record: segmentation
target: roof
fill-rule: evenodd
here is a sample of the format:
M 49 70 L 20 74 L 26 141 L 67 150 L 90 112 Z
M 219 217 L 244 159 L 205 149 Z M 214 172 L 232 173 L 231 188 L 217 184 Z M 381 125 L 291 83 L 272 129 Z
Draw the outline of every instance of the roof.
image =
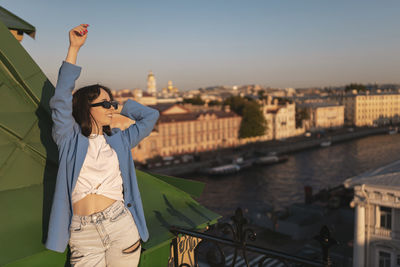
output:
M 134 95 L 131 91 L 129 92 L 123 92 L 118 95 L 118 97 L 134 97 Z
M 148 92 L 142 92 L 142 97 L 155 97 L 155 96 Z
M 213 115 L 213 114 L 218 118 L 239 117 L 236 113 L 232 112 L 216 111 L 209 111 L 207 112 L 194 112 L 182 114 L 173 114 L 165 115 L 161 114 L 159 119 L 159 123 L 179 122 L 188 121 L 193 121 L 198 120 L 198 118 L 202 115 Z
M 174 103 L 159 103 L 161 104 L 154 105 L 150 105 L 148 106 L 157 110 L 161 113 L 175 105 L 177 104 Z
M 375 92 L 367 92 L 369 93 L 364 92 L 360 92 L 356 94 L 353 94 L 349 93 L 343 96 L 346 97 L 352 97 L 369 96 L 385 96 L 396 95 L 400 95 L 398 92 L 387 92 L 383 91 L 385 92 L 379 92 L 381 93 Z
M 367 185 L 385 188 L 396 189 L 400 189 L 400 160 L 398 160 L 380 168 L 373 170 L 367 172 L 357 176 L 345 180 L 344 185 L 347 188 L 352 188 L 355 186 L 364 184 Z
M 8 29 L 22 31 L 27 34 L 33 38 L 35 38 L 35 35 L 36 31 L 35 27 L 19 17 L 7 10 L 0 6 L 0 21 L 2 21 Z
M 333 103 L 300 103 L 302 104 L 297 104 L 298 107 L 309 107 L 313 108 L 324 107 L 342 107 L 340 106 L 344 107 L 345 106 Z

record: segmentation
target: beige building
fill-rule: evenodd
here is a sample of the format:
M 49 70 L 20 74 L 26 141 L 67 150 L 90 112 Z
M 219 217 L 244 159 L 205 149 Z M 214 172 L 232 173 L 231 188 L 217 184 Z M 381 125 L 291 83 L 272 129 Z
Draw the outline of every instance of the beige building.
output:
M 146 92 L 144 92 L 140 89 L 134 89 L 132 90 L 126 89 L 122 90 L 116 91 L 111 92 L 113 93 L 114 100 L 118 101 L 121 104 L 125 103 L 128 99 L 132 99 L 144 105 L 156 105 L 158 101 L 158 99 L 154 96 Z
M 378 266 L 387 267 L 398 266 L 400 262 L 400 162 L 395 162 L 379 170 L 379 173 L 371 174 L 346 180 L 344 185 L 349 188 L 354 188 L 354 199 L 351 204 L 355 211 L 354 237 L 353 248 L 353 266 L 361 267 Z
M 305 109 L 309 116 L 309 122 L 306 127 L 306 130 L 312 130 L 310 131 L 328 128 L 339 128 L 344 126 L 344 111 L 345 107 L 342 105 L 331 104 L 325 103 L 309 103 L 307 104 L 298 104 L 298 108 Z
M 264 100 L 263 105 L 263 113 L 265 118 L 267 122 L 267 130 L 265 134 L 264 140 L 283 139 L 299 135 L 305 132 L 303 128 L 296 128 L 295 113 L 295 103 L 291 103 L 287 101 L 283 103 L 279 103 L 279 101 L 276 97 L 274 100 L 271 96 L 268 96 L 267 100 Z
M 147 78 L 147 92 L 148 94 L 155 95 L 157 92 L 156 84 L 156 80 L 154 75 L 153 72 L 150 71 Z
M 361 126 L 374 126 L 387 125 L 393 123 L 400 123 L 400 94 L 375 93 L 373 94 L 362 94 L 347 95 L 343 97 L 343 104 L 345 107 L 345 122 L 350 125 Z
M 113 90 L 112 92 L 114 99 L 115 100 L 122 104 L 123 103 L 124 103 L 129 99 L 139 99 L 142 97 L 143 93 L 141 89 L 132 89 L 134 90 L 127 89 L 124 89 L 120 90 Z
M 218 111 L 214 110 L 198 112 L 192 112 L 180 105 L 176 104 L 160 104 L 151 107 L 160 110 L 160 117 L 151 135 L 144 139 L 137 147 L 133 149 L 133 157 L 135 161 L 143 162 L 147 159 L 158 155 L 163 156 L 167 156 L 213 150 L 218 148 L 235 146 L 239 144 L 238 134 L 241 121 L 241 117 L 232 112 L 228 109 Z M 118 115 L 113 120 L 112 127 L 116 127 L 124 129 L 134 122 L 128 118 Z
M 196 112 L 191 112 L 179 105 L 174 105 L 163 110 L 160 110 L 160 118 L 158 124 L 159 142 L 160 140 L 159 154 L 163 156 L 213 150 L 222 147 L 228 147 L 238 145 L 238 135 L 241 119 L 242 118 L 229 110 L 219 111 Z M 159 109 L 161 107 L 154 107 Z

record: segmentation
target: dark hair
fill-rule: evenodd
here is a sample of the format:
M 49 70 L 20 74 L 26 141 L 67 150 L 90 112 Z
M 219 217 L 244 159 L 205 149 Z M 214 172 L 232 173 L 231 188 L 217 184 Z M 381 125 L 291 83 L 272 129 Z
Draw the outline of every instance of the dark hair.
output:
M 94 84 L 96 85 L 91 85 L 83 87 L 77 90 L 73 95 L 73 100 L 72 107 L 73 105 L 73 110 L 72 114 L 76 122 L 80 125 L 82 134 L 87 137 L 89 137 L 92 131 L 92 119 L 98 128 L 97 122 L 94 119 L 90 111 L 90 105 L 100 94 L 102 88 L 106 91 L 110 97 L 110 100 L 113 101 L 113 97 L 110 89 L 104 86 L 99 84 Z M 107 126 L 103 126 L 103 132 L 110 136 L 111 134 L 111 129 L 109 125 Z

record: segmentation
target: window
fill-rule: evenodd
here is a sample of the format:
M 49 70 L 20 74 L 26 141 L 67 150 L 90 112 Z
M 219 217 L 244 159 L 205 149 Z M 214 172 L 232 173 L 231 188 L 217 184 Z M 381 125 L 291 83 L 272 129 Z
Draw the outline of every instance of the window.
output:
M 387 207 L 380 207 L 380 227 L 382 228 L 391 229 L 392 223 L 392 209 Z
M 383 251 L 379 251 L 379 267 L 388 267 L 392 266 L 390 265 L 391 261 L 391 254 Z

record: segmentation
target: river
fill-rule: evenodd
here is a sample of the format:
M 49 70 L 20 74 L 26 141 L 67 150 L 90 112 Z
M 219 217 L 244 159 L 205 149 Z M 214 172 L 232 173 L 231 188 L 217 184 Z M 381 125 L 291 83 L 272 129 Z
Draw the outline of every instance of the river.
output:
M 280 209 L 297 202 L 304 202 L 304 185 L 312 186 L 314 194 L 325 188 L 331 188 L 341 184 L 348 178 L 385 165 L 400 159 L 400 134 L 396 135 L 377 135 L 342 143 L 335 144 L 329 147 L 312 149 L 291 154 L 288 161 L 280 164 L 258 167 L 252 167 L 235 174 L 227 176 L 208 176 L 200 174 L 193 174 L 184 177 L 206 183 L 203 194 L 197 199 L 201 204 L 213 211 L 224 216 L 231 216 L 236 208 L 239 207 L 252 213 L 265 212 L 272 208 Z

